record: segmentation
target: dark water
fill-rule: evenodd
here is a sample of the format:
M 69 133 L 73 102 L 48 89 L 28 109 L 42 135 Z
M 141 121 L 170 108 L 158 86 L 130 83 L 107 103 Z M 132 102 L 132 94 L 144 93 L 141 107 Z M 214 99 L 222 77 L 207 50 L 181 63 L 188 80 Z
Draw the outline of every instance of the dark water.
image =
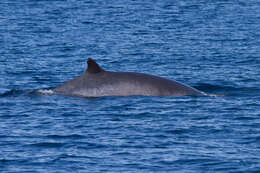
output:
M 93 172 L 256 172 L 260 171 L 260 37 L 260 2 L 256 0 L 241 1 L 237 0 L 219 1 L 208 0 L 174 1 L 169 0 L 159 1 L 132 1 L 128 0 L 110 1 L 74 0 L 1 0 L 0 5 L 0 151 L 0 173 L 27 172 Z M 84 72 L 88 56 L 92 57 L 100 63 L 103 68 L 114 71 L 131 71 L 148 73 L 180 81 L 208 93 L 226 95 L 219 97 L 194 97 L 190 96 L 180 97 L 144 97 L 140 96 L 124 97 L 108 97 L 92 99 L 74 98 L 52 95 L 42 95 L 35 93 L 39 89 L 50 89 Z

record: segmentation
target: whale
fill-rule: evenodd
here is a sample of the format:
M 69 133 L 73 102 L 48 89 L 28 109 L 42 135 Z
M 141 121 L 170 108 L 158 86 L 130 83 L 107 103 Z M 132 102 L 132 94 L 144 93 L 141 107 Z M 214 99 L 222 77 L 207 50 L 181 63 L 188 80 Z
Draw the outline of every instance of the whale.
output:
M 165 78 L 153 75 L 143 73 L 135 72 L 120 72 L 108 71 L 101 68 L 97 62 L 91 58 L 88 58 L 87 63 L 87 69 L 84 73 L 77 77 L 62 84 L 53 89 L 53 92 L 56 94 L 75 97 L 93 97 L 116 96 L 175 96 L 198 95 L 205 95 L 204 92 L 198 90 L 192 87 L 182 83 L 174 80 L 170 80 Z

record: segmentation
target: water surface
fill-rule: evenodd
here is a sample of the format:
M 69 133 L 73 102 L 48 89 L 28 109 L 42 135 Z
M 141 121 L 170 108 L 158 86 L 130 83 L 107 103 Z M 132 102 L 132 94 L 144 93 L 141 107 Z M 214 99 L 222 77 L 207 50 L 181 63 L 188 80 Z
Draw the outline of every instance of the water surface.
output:
M 0 153 L 0 169 L 2 173 L 28 172 L 150 172 L 258 172 L 260 168 L 260 89 L 259 85 L 260 67 L 260 49 L 259 45 L 260 31 L 260 4 L 257 0 L 241 1 L 214 1 L 196 0 L 174 2 L 169 0 L 161 1 L 133 1 L 51 0 L 22 0 L 18 1 L 2 0 L 0 4 Z M 42 95 L 35 92 L 40 89 L 50 89 L 84 72 L 86 68 L 86 61 L 91 56 L 105 69 L 113 71 L 130 71 L 147 73 L 164 77 L 182 82 L 208 93 L 226 95 L 219 97 L 195 97 L 191 96 L 177 97 L 145 97 L 141 96 L 121 97 L 106 97 L 93 99 L 75 98 L 53 95 Z

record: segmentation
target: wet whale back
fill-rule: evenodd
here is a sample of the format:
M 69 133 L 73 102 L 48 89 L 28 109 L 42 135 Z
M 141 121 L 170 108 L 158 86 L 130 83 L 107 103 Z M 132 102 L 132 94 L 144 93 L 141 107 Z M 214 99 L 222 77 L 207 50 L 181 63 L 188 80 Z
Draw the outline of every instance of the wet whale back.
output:
M 122 94 L 124 93 L 128 93 L 128 95 L 136 95 L 157 96 L 182 95 L 186 95 L 201 94 L 199 91 L 179 82 L 167 79 L 152 75 L 142 73 L 128 72 L 106 72 L 105 76 L 106 76 L 103 80 L 103 82 L 117 86 L 117 90 L 123 90 L 121 91 L 117 91 Z
M 88 67 L 87 71 L 83 74 L 61 85 L 54 89 L 54 92 L 61 94 L 72 96 L 89 97 L 114 96 L 144 95 L 145 96 L 168 96 L 197 95 L 201 95 L 201 92 L 193 88 L 179 82 L 152 75 L 140 73 L 130 72 L 112 72 L 103 70 L 94 60 L 88 58 Z

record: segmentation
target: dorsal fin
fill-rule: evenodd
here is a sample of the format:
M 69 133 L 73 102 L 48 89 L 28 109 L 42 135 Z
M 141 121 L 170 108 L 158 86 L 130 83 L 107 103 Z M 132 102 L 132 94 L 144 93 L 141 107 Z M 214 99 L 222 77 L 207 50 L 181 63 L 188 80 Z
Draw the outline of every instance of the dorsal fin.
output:
M 89 58 L 88 59 L 87 63 L 88 65 L 87 72 L 92 73 L 98 73 L 102 71 L 103 71 L 103 69 L 99 67 L 99 66 L 93 59 Z

